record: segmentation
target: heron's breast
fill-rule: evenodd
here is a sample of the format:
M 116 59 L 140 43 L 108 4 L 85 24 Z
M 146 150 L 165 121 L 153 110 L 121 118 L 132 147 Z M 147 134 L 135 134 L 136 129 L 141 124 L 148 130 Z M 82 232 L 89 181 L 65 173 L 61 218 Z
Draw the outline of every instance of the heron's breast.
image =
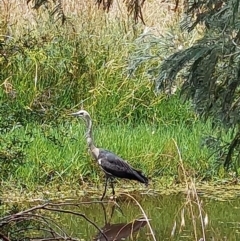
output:
M 99 149 L 97 148 L 93 148 L 92 150 L 91 148 L 92 155 L 97 159 L 99 155 Z
M 93 159 L 98 160 L 99 153 L 99 149 L 97 148 L 91 148 L 90 146 L 89 151 L 89 152 Z

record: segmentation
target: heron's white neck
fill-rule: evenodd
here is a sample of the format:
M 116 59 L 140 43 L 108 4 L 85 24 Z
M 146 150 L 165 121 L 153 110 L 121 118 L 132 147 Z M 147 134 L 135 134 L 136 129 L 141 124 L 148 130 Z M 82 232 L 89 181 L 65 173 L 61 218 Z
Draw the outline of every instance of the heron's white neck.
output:
M 85 120 L 86 120 L 87 129 L 86 136 L 87 137 L 93 138 L 92 137 L 92 122 L 90 116 L 87 116 Z
M 99 154 L 99 150 L 94 144 L 92 136 L 92 122 L 90 118 L 91 117 L 87 117 L 86 119 L 87 127 L 86 138 L 88 147 L 93 155 L 94 155 L 95 158 L 97 158 Z

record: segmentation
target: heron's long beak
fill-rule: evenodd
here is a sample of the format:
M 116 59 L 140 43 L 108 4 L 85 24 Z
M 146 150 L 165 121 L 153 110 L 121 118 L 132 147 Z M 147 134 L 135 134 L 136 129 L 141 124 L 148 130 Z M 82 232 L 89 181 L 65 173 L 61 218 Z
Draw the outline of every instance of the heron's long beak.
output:
M 75 113 L 71 113 L 68 115 L 74 116 L 78 116 L 78 113 L 76 111 Z
M 78 114 L 75 112 L 73 113 L 68 114 L 71 115 L 76 116 Z

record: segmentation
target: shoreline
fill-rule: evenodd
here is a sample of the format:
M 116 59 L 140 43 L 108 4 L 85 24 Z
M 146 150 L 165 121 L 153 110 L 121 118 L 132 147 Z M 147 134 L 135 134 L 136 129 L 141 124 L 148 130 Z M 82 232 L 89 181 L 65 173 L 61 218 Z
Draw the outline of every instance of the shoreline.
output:
M 103 190 L 103 186 L 85 183 L 84 185 L 77 185 L 67 184 L 60 187 L 55 185 L 39 186 L 32 190 L 16 188 L 11 188 L 6 187 L 1 189 L 1 203 L 4 204 L 45 202 L 66 201 L 73 201 L 77 200 L 84 201 L 91 200 L 91 201 L 100 199 Z M 157 184 L 149 186 L 149 188 L 142 187 L 138 184 L 134 185 L 122 185 L 118 184 L 115 188 L 117 199 L 122 199 L 120 194 L 126 193 L 135 196 L 150 198 L 161 195 L 180 195 L 178 194 L 186 195 L 195 189 L 200 197 L 211 199 L 216 199 L 220 201 L 224 201 L 236 198 L 240 196 L 240 185 L 231 183 L 232 182 L 224 183 L 209 182 L 203 183 L 193 183 L 189 182 L 188 186 L 181 184 L 177 184 L 158 186 Z M 108 187 L 105 201 L 110 200 L 111 196 L 111 189 Z M 192 183 L 194 186 L 192 189 Z

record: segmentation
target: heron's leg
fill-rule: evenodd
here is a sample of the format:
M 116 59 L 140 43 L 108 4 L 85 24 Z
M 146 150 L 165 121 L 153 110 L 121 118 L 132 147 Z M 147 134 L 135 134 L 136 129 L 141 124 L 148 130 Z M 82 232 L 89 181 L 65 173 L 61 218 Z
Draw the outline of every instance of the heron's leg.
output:
M 113 181 L 115 179 L 111 178 L 110 181 L 111 179 L 111 183 L 112 193 L 114 197 L 115 195 L 115 193 Z
M 109 177 L 106 175 L 105 184 L 105 186 L 103 194 L 101 198 L 101 202 L 102 201 L 106 193 L 107 185 Z

